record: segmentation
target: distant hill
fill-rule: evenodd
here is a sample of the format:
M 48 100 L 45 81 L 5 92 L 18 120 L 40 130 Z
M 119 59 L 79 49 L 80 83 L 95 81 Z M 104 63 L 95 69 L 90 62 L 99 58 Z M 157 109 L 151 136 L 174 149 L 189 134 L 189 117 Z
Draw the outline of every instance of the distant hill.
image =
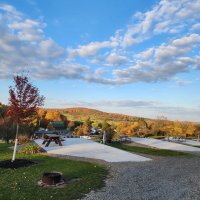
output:
M 100 120 L 117 121 L 133 121 L 138 117 L 134 117 L 122 114 L 113 113 L 109 113 L 101 111 L 95 109 L 79 107 L 75 107 L 77 108 L 73 108 L 55 109 L 47 109 L 45 110 L 57 111 L 61 112 L 64 115 L 70 120 L 84 120 L 89 117 L 93 120 Z

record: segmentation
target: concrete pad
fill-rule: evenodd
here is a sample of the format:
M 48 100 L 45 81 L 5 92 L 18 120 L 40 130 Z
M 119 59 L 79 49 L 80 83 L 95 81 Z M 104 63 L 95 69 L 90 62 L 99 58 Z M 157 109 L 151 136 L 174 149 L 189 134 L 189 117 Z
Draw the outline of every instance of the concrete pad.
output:
M 124 162 L 133 161 L 137 162 L 146 161 L 150 161 L 151 159 L 131 153 L 115 148 L 95 142 L 91 140 L 79 138 L 66 138 L 65 141 L 62 141 L 63 146 L 58 145 L 53 142 L 47 147 L 44 146 L 46 145 L 42 145 L 43 140 L 41 139 L 36 139 L 35 142 L 44 149 L 48 153 L 61 155 L 65 155 L 90 158 L 104 160 L 108 162 Z
M 200 142 L 193 140 L 187 140 L 182 142 L 180 143 L 182 143 L 195 146 L 200 146 Z
M 195 152 L 200 152 L 200 148 L 194 147 L 189 146 L 182 144 L 171 142 L 155 139 L 149 138 L 139 138 L 133 137 L 132 136 L 131 141 L 145 145 L 146 145 L 157 148 L 162 149 L 174 150 L 181 151 L 186 151 L 190 152 L 188 151 Z

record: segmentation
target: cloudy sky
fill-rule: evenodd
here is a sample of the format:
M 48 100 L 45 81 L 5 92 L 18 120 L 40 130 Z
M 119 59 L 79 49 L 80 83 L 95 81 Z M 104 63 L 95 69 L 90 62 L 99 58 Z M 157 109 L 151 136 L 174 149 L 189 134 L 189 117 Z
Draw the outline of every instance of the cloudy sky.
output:
M 169 119 L 196 121 L 200 121 L 200 95 L 199 91 L 200 81 L 200 0 L 123 0 L 56 0 L 0 0 L 0 102 L 8 103 L 8 88 L 12 83 L 12 74 L 28 71 L 32 81 L 46 98 L 45 107 L 89 107 L 110 112 L 117 112 L 137 116 L 156 118 L 163 115 Z

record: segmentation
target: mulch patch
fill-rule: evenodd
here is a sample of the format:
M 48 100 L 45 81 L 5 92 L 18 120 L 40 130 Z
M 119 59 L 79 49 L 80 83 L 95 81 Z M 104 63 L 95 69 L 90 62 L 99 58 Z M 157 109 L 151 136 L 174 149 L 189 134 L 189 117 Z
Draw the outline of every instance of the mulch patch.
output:
M 37 163 L 35 162 L 30 160 L 24 159 L 16 159 L 16 160 L 12 162 L 11 160 L 6 160 L 0 161 L 0 168 L 5 168 L 5 169 L 9 168 L 12 169 L 16 169 L 22 167 L 27 167 Z

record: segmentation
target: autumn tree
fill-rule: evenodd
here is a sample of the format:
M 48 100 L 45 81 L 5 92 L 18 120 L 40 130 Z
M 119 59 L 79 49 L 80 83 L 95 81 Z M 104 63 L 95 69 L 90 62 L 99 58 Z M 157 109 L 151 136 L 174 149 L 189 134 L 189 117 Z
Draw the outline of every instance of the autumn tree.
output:
M 114 127 L 109 124 L 105 119 L 102 123 L 103 138 L 103 142 L 104 144 L 108 142 L 108 143 L 111 142 L 112 139 L 114 134 Z
M 82 125 L 83 135 L 89 135 L 90 129 L 90 127 L 86 124 L 84 124 Z
M 136 134 L 137 134 L 137 133 L 139 129 L 139 125 L 138 121 L 133 121 L 135 122 L 130 123 L 132 122 L 123 122 L 119 123 L 116 129 L 116 132 L 114 136 L 114 139 L 118 139 L 121 138 L 119 137 L 123 135 L 126 136 L 131 137 Z
M 46 115 L 47 111 L 43 109 L 38 109 L 37 111 L 38 125 L 39 130 L 41 126 L 41 121 L 44 120 Z
M 12 161 L 14 161 L 15 160 L 18 136 L 19 128 L 20 125 L 24 123 L 28 123 L 28 122 L 32 116 L 36 114 L 38 107 L 43 105 L 45 98 L 44 96 L 40 96 L 38 88 L 37 88 L 30 83 L 29 80 L 28 76 L 21 74 L 23 75 L 17 75 L 13 77 L 14 87 L 10 86 L 9 93 L 9 108 L 7 113 L 10 118 L 16 123 L 17 127 L 16 129 L 15 144 Z
M 4 105 L 0 103 L 0 138 L 4 139 L 8 144 L 10 142 L 8 141 L 14 137 L 14 124 L 10 118 L 6 116 L 7 110 L 8 110 L 8 106 Z
M 62 117 L 59 111 L 48 111 L 46 114 L 45 119 L 51 121 L 62 121 Z
M 167 130 L 166 127 L 168 123 L 167 118 L 162 116 L 158 116 L 157 119 L 158 120 L 153 121 L 155 122 L 150 123 L 149 128 L 149 133 L 152 135 L 159 136 L 163 136 L 167 133 L 166 130 Z
M 1 104 L 0 105 L 0 125 L 3 125 L 5 122 L 5 116 L 6 118 L 5 114 L 7 109 L 6 108 L 6 107 Z
M 75 125 L 74 121 L 70 121 L 69 120 L 68 127 L 70 130 L 74 130 L 75 126 Z
M 196 124 L 195 127 L 194 135 L 198 137 L 198 142 L 200 142 L 200 124 Z
M 98 129 L 102 127 L 102 124 L 100 122 L 96 121 L 92 123 L 92 127 Z
M 84 123 L 85 124 L 90 127 L 91 127 L 92 122 L 90 118 L 91 117 L 87 117 Z
M 54 128 L 53 125 L 50 121 L 47 126 L 47 129 L 51 131 L 55 129 Z
M 80 136 L 84 135 L 83 128 L 81 124 L 80 126 L 78 126 L 74 129 L 74 133 L 76 136 Z
M 132 128 L 132 132 L 133 130 L 132 135 L 132 136 L 137 135 L 139 128 L 139 122 L 135 121 L 134 121 L 131 126 Z
M 185 136 L 185 132 L 183 135 L 182 124 L 180 121 L 174 121 L 173 125 L 174 123 L 173 132 L 173 136 L 177 136 L 182 137 L 180 136 Z
M 87 118 L 86 118 L 85 122 L 79 126 L 75 128 L 75 131 L 74 131 L 76 135 L 80 136 L 83 135 L 89 135 L 91 127 L 92 122 L 91 121 L 89 117 Z
M 127 135 L 127 133 L 128 123 L 124 122 L 122 122 L 118 124 L 116 130 L 116 132 L 114 136 L 114 139 L 118 139 L 123 135 Z
M 186 136 L 184 137 L 191 136 L 193 135 L 195 131 L 195 127 L 193 123 L 189 122 L 182 122 L 181 125 L 182 130 L 182 134 Z
M 103 131 L 104 131 L 108 130 L 109 126 L 110 126 L 108 122 L 106 121 L 108 120 L 104 120 L 102 123 L 102 127 L 101 127 Z
M 62 114 L 60 115 L 62 122 L 64 122 L 68 123 L 68 120 L 66 116 Z
M 140 127 L 144 127 L 144 128 L 148 129 L 148 125 L 145 119 L 143 118 L 138 118 L 137 120 L 139 124 Z
M 164 131 L 166 136 L 167 136 L 168 142 L 169 140 L 169 138 L 172 134 L 173 136 L 174 128 L 174 123 L 171 121 L 166 121 L 166 122 L 163 128 Z
M 138 136 L 143 136 L 147 134 L 148 134 L 149 130 L 149 127 L 145 119 L 143 118 L 138 118 L 136 121 L 138 122 L 137 133 Z

